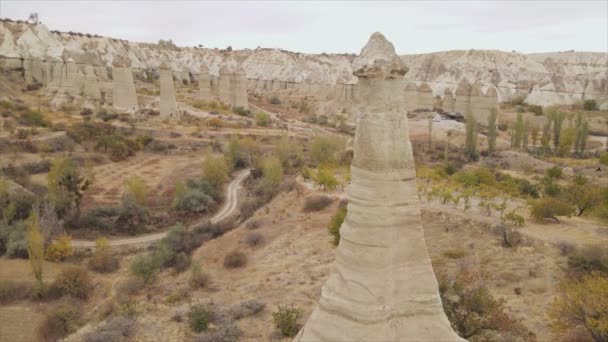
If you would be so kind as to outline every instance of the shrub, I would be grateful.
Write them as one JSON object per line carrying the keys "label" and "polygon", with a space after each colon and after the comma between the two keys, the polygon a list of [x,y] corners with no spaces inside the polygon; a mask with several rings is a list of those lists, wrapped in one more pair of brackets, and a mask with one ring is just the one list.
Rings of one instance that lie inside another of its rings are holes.
{"label": "shrub", "polygon": [[119,267],[119,262],[118,258],[112,255],[110,250],[110,246],[108,242],[107,238],[101,237],[96,240],[95,243],[96,244],[95,251],[93,256],[89,262],[89,267],[93,270],[97,272],[103,273],[112,272],[116,271]]}
{"label": "shrub", "polygon": [[40,324],[37,331],[39,339],[43,341],[55,341],[59,340],[70,333],[76,330],[80,323],[79,321],[80,317],[80,311],[77,306],[68,302],[64,302],[57,305],[48,310],[44,318]]}
{"label": "shrub", "polygon": [[559,249],[561,256],[566,256],[570,255],[576,251],[576,247],[573,243],[568,241],[561,240],[555,243],[556,247]]}
{"label": "shrub", "polygon": [[238,341],[242,333],[242,332],[236,324],[232,323],[227,323],[217,327],[211,331],[205,331],[200,335],[195,337],[194,342],[233,342]]}
{"label": "shrub", "polygon": [[450,249],[445,251],[441,254],[444,254],[442,255],[450,259],[458,259],[463,258],[466,254],[466,253],[463,249],[455,248],[454,249]]}
{"label": "shrub", "polygon": [[148,255],[137,255],[131,263],[130,268],[131,273],[136,276],[141,278],[146,284],[151,283],[154,279],[158,270],[159,266],[155,259]]}
{"label": "shrub", "polygon": [[213,128],[216,130],[224,126],[225,124],[223,120],[219,118],[215,117],[208,120],[207,119],[207,124],[208,126]]}
{"label": "shrub", "polygon": [[72,247],[71,238],[68,234],[62,234],[47,247],[46,254],[47,259],[54,261],[64,260],[68,257],[72,256],[74,252]]}
{"label": "shrub", "polygon": [[116,293],[119,299],[123,299],[132,295],[136,294],[144,288],[145,284],[144,280],[138,276],[136,277],[129,277],[123,280],[119,281],[115,287]]}
{"label": "shrub", "polygon": [[250,116],[251,112],[248,110],[247,110],[240,106],[235,106],[237,107],[233,107],[233,109],[232,109],[234,113],[240,116]]}
{"label": "shrub", "polygon": [[262,234],[256,233],[249,233],[246,238],[245,240],[248,246],[255,247],[263,244],[264,242],[264,237]]}
{"label": "shrub", "polygon": [[476,340],[475,337],[481,337],[485,332],[492,331],[500,332],[505,331],[516,335],[515,340],[534,340],[533,335],[520,322],[513,319],[505,312],[504,300],[494,298],[485,286],[462,280],[450,281],[447,278],[438,276],[440,296],[442,300],[444,309],[452,326],[460,336],[467,339]]}
{"label": "shrub", "polygon": [[270,116],[268,113],[264,112],[259,112],[255,114],[256,123],[257,125],[262,126],[267,126],[270,124],[271,120]]}
{"label": "shrub", "polygon": [[314,195],[305,199],[304,210],[304,211],[309,212],[314,211],[318,211],[322,210],[331,204],[332,201],[330,197],[323,195]]}
{"label": "shrub", "polygon": [[570,216],[574,211],[572,206],[565,202],[553,197],[545,197],[531,201],[531,215],[535,220],[540,221],[546,218],[552,219],[559,223],[558,216]]}
{"label": "shrub", "polygon": [[229,172],[228,165],[223,155],[217,155],[209,154],[205,156],[203,163],[203,174],[205,178],[209,183],[215,187],[218,187],[227,180]]}
{"label": "shrub", "polygon": [[335,189],[338,185],[338,180],[334,176],[330,170],[326,168],[321,168],[313,178],[315,182],[316,182],[318,186],[322,187],[323,191],[329,190],[331,191]]}
{"label": "shrub", "polygon": [[86,335],[84,339],[85,342],[119,342],[123,341],[128,337],[133,335],[136,325],[135,319],[131,317],[123,315],[121,316],[112,317],[102,323],[94,330]]}
{"label": "shrub", "polygon": [[605,247],[598,245],[590,245],[579,249],[575,249],[568,257],[568,265],[570,273],[575,276],[579,276],[593,272],[602,273],[608,276],[608,251]]}
{"label": "shrub", "polygon": [[281,103],[280,99],[276,96],[272,96],[267,100],[272,104],[277,105],[281,104]]}
{"label": "shrub", "polygon": [[311,140],[309,145],[310,157],[312,163],[316,165],[320,165],[328,163],[336,163],[338,159],[337,158],[338,152],[343,151],[344,149],[345,143],[343,139],[331,136],[318,136]]}
{"label": "shrub", "polygon": [[249,220],[245,225],[246,228],[252,230],[259,228],[260,224],[260,221],[258,220]]}
{"label": "shrub", "polygon": [[149,189],[143,178],[137,175],[132,175],[126,179],[125,184],[125,194],[133,199],[137,204],[141,206],[145,206],[148,198]]}
{"label": "shrub", "polygon": [[545,172],[546,177],[551,178],[555,178],[559,179],[562,175],[563,173],[563,169],[559,166],[553,166],[553,167],[546,169]]}
{"label": "shrub", "polygon": [[341,237],[340,232],[340,228],[346,216],[347,212],[347,206],[340,206],[338,210],[332,217],[328,226],[329,233],[332,238],[332,242],[334,246],[338,246]]}
{"label": "shrub", "polygon": [[181,252],[175,256],[175,259],[173,267],[175,271],[179,273],[183,272],[189,267],[191,263],[191,259],[190,256],[183,252]]}
{"label": "shrub", "polygon": [[191,307],[188,313],[188,317],[189,325],[192,330],[198,333],[207,330],[208,326],[212,313],[206,305],[198,304]]}
{"label": "shrub", "polygon": [[292,306],[288,306],[280,305],[277,311],[273,312],[273,321],[276,328],[280,331],[282,335],[287,337],[291,337],[295,336],[298,332],[300,328],[298,321],[301,316],[301,312],[296,308]]}
{"label": "shrub", "polygon": [[91,108],[85,107],[81,109],[80,114],[82,116],[89,116],[93,114],[93,110]]}
{"label": "shrub", "polygon": [[583,109],[587,111],[595,111],[599,109],[596,100],[592,99],[588,99],[590,100],[585,100],[583,104]]}
{"label": "shrub", "polygon": [[551,305],[548,315],[552,322],[552,326],[558,333],[562,334],[572,329],[583,328],[587,333],[587,339],[597,341],[608,341],[608,306],[605,304],[608,299],[608,277],[601,274],[590,274],[585,276],[580,280],[566,280],[560,286],[560,292]]}
{"label": "shrub", "polygon": [[143,225],[148,221],[149,213],[147,209],[143,207],[138,205],[131,197],[127,196],[123,196],[121,205],[118,216],[115,222],[115,226],[120,230],[133,234],[134,234],[141,230]]}
{"label": "shrub", "polygon": [[224,261],[223,263],[225,268],[239,268],[245,266],[247,262],[247,257],[243,252],[237,251],[233,251],[229,253],[224,257]]}
{"label": "shrub", "polygon": [[7,304],[12,302],[26,299],[30,297],[33,291],[33,284],[29,282],[19,282],[8,280],[0,280],[0,304]]}
{"label": "shrub", "polygon": [[539,105],[528,105],[528,110],[533,113],[537,116],[542,116],[543,114],[543,107]]}
{"label": "shrub", "polygon": [[251,316],[255,315],[260,312],[265,308],[265,303],[258,300],[247,300],[241,302],[238,304],[232,306],[229,310],[230,315],[235,319],[238,320],[242,318]]}
{"label": "shrub", "polygon": [[48,122],[44,118],[43,114],[38,111],[32,110],[28,110],[28,111],[21,113],[18,119],[18,122],[24,125],[29,126],[39,126],[44,127],[48,126]]}
{"label": "shrub", "polygon": [[69,267],[62,270],[55,280],[54,284],[63,295],[68,295],[75,298],[84,300],[88,299],[93,289],[93,285],[88,272],[86,269],[79,267]]}
{"label": "shrub", "polygon": [[208,286],[210,282],[210,278],[209,275],[202,271],[201,265],[197,263],[193,263],[191,267],[191,273],[189,282],[191,287],[194,288],[203,288]]}
{"label": "shrub", "polygon": [[601,152],[599,156],[599,163],[604,165],[608,166],[608,152]]}

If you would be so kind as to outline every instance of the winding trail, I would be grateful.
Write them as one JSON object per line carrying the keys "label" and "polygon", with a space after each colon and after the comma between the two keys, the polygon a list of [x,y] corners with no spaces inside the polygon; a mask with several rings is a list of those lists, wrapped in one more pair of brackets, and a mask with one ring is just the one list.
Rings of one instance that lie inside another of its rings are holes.
{"label": "winding trail", "polygon": [[[227,189],[226,201],[222,207],[210,220],[212,223],[216,223],[228,217],[236,210],[238,202],[237,199],[237,193],[239,188],[241,188],[241,183],[250,175],[250,170],[248,169],[238,172],[234,180],[229,185]],[[138,244],[148,243],[160,240],[166,236],[168,232],[164,232],[160,233],[157,233],[125,238],[109,240],[109,246],[120,246]],[[73,240],[71,245],[75,248],[95,248],[95,241],[85,240]],[[201,223],[201,220],[187,227],[190,229],[194,228]]]}

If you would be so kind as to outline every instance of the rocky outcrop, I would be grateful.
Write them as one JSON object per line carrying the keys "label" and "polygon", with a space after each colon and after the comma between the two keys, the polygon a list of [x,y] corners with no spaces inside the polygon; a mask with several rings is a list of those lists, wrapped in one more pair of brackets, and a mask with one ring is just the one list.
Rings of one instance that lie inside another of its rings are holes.
{"label": "rocky outcrop", "polygon": [[234,70],[226,66],[221,68],[220,73],[218,88],[219,97],[220,101],[233,107],[241,107],[245,109],[249,109],[247,95],[248,81],[244,69],[240,68]]}
{"label": "rocky outcrop", "polygon": [[233,73],[226,65],[220,69],[218,84],[218,96],[220,101],[226,104],[230,104],[231,94],[230,95]]}
{"label": "rocky outcrop", "polygon": [[167,63],[163,62],[159,67],[160,87],[160,102],[159,106],[160,116],[164,118],[176,116],[177,112],[177,104],[176,100],[174,83],[173,78],[173,72],[169,67]]}
{"label": "rocky outcrop", "polygon": [[248,101],[247,88],[247,82],[246,73],[244,69],[240,67],[236,71],[233,76],[231,87],[231,99],[230,104],[234,107],[240,107],[245,109],[249,109]]}
{"label": "rocky outcrop", "polygon": [[319,304],[295,339],[301,341],[459,341],[444,313],[430,259],[426,249],[416,189],[415,170],[412,149],[408,134],[408,123],[401,92],[401,80],[407,69],[398,58],[391,43],[378,33],[374,33],[355,62],[355,74],[359,79],[359,107],[361,113],[358,118],[354,146],[354,156],[351,168],[352,180],[347,192],[349,202],[347,215],[341,228],[341,238],[329,278],[323,287]]}
{"label": "rocky outcrop", "polygon": [[[197,72],[201,65],[207,65],[212,79],[212,91],[217,84],[214,79],[224,65],[234,70],[239,66],[243,67],[247,79],[264,80],[264,92],[284,91],[283,85],[291,83],[299,85],[299,93],[325,100],[328,95],[321,91],[328,87],[333,97],[334,86],[338,84],[354,84],[358,81],[352,75],[354,55],[336,54],[307,54],[274,49],[233,50],[229,51],[215,49],[168,47],[153,44],[137,43],[105,37],[89,37],[85,35],[51,32],[42,24],[37,25],[0,20],[0,66],[10,69],[27,68],[21,59],[49,63],[71,61],[81,64],[110,67],[115,58],[128,58],[130,67],[135,70],[154,69],[164,60],[168,60],[175,77],[182,83],[190,83],[190,75]],[[482,83],[484,90],[493,88],[496,92],[498,102],[508,101],[516,97],[523,97],[527,103],[543,105],[558,104],[570,104],[585,99],[596,99],[602,108],[608,108],[608,55],[604,53],[584,52],[566,52],[535,54],[527,54],[490,50],[454,50],[427,54],[405,55],[399,57],[412,69],[405,76],[405,80],[418,85],[425,82],[429,85],[434,96],[441,96],[446,88],[455,89],[463,81],[473,84]],[[31,68],[26,76],[35,78],[36,68]]]}
{"label": "rocky outcrop", "polygon": [[116,109],[129,112],[135,111],[138,107],[137,97],[132,72],[126,61],[118,59],[113,63],[112,74],[112,94],[113,107]]}
{"label": "rocky outcrop", "polygon": [[101,90],[100,85],[98,81],[98,77],[95,74],[93,66],[89,65],[86,65],[85,68],[84,93],[85,98],[90,101],[99,102],[102,100]]}
{"label": "rocky outcrop", "polygon": [[199,85],[199,96],[201,100],[205,101],[209,101],[212,99],[211,94],[211,83],[208,66],[203,65],[200,67],[198,79]]}

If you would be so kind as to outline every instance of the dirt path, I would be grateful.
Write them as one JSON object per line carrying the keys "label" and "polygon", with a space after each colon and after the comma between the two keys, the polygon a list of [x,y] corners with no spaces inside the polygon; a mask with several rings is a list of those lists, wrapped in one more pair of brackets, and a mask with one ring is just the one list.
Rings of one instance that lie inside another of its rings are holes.
{"label": "dirt path", "polygon": [[[234,212],[237,207],[237,193],[242,183],[249,175],[249,170],[245,170],[238,173],[234,180],[229,185],[227,189],[226,201],[223,206],[210,220],[213,224],[226,218]],[[112,246],[122,246],[127,245],[148,243],[160,240],[166,236],[167,232],[162,232],[134,237],[110,240],[109,243]],[[83,240],[73,240],[72,243],[73,247],[78,248],[90,248],[95,246],[95,241]],[[196,222],[190,226],[190,228],[200,224],[200,222]]]}

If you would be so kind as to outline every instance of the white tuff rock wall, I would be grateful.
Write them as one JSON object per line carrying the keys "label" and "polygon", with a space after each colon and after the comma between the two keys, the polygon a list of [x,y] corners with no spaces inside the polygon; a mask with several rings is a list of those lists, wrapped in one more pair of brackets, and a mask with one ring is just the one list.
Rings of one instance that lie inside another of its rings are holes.
{"label": "white tuff rock wall", "polygon": [[[273,49],[226,51],[216,49],[168,47],[145,43],[137,43],[105,37],[95,37],[88,35],[50,32],[43,24],[36,25],[2,20],[0,24],[0,57],[4,57],[0,63],[5,68],[21,68],[24,60],[55,62],[73,61],[77,64],[110,67],[116,57],[128,59],[132,70],[154,69],[163,60],[169,61],[169,66],[181,82],[190,82],[189,74],[197,75],[202,65],[208,66],[211,77],[218,77],[221,66],[227,66],[234,70],[239,66],[243,67],[247,80],[257,80],[256,91],[295,93],[313,96],[328,89],[332,93],[341,93],[340,84],[357,84],[357,79],[352,76],[354,55],[340,54],[305,54]],[[528,103],[545,105],[562,103],[567,104],[586,99],[596,99],[602,108],[608,108],[608,55],[604,53],[568,52],[537,54],[527,54],[489,50],[464,50],[412,55],[404,55],[400,57],[411,70],[405,76],[405,80],[419,86],[424,82],[432,89],[432,96],[444,97],[446,87],[455,90],[463,81],[472,84],[481,83],[481,97],[489,97],[487,91],[495,93],[498,102],[507,101],[517,96],[524,97]],[[293,91],[287,88],[294,83]],[[250,91],[253,85],[249,82]]]}

